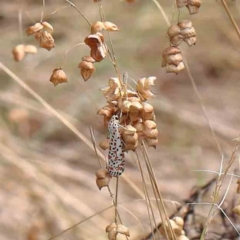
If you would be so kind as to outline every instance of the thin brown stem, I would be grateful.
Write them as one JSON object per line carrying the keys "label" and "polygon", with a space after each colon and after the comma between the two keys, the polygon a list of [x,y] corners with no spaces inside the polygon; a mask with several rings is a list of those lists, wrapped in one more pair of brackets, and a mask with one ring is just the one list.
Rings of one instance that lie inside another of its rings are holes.
{"label": "thin brown stem", "polygon": [[22,15],[22,8],[20,8],[18,12],[18,16],[19,28],[19,34],[21,43],[23,44],[24,40],[23,42],[23,30]]}
{"label": "thin brown stem", "polygon": [[232,15],[229,9],[227,4],[226,4],[225,0],[221,0],[222,3],[226,12],[227,12],[227,14],[236,32],[240,40],[240,31],[235,20]]}
{"label": "thin brown stem", "polygon": [[91,28],[92,24],[90,22],[85,16],[76,6],[76,5],[69,0],[66,0],[66,2],[68,2],[72,7],[76,9],[85,20],[89,25]]}
{"label": "thin brown stem", "polygon": [[45,0],[43,0],[42,12],[41,15],[40,22],[44,21],[43,20],[45,7]]}

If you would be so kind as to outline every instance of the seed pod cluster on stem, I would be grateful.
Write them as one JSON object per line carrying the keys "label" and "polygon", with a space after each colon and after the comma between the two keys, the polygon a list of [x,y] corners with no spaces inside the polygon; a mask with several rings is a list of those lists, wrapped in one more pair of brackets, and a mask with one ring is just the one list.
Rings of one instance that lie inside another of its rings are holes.
{"label": "seed pod cluster on stem", "polygon": [[[121,137],[124,143],[124,150],[126,151],[130,150],[135,151],[139,144],[139,140],[146,139],[148,146],[156,148],[158,141],[158,132],[157,127],[155,121],[155,117],[154,110],[153,106],[145,101],[155,96],[149,88],[154,85],[155,77],[141,78],[137,82],[136,90],[127,89],[126,85],[122,85],[118,78],[113,78],[109,79],[107,87],[101,89],[104,96],[106,98],[107,104],[98,111],[99,115],[103,116],[104,125],[107,125],[109,121],[113,115],[119,115],[120,117],[119,121],[121,133]],[[100,147],[104,148],[106,140],[100,143]]]}
{"label": "seed pod cluster on stem", "polygon": [[[196,44],[197,39],[196,36],[196,32],[190,20],[181,20],[183,21],[179,21],[176,25],[173,25],[169,27],[167,32],[169,39],[170,43],[170,47],[168,47],[163,51],[162,56],[162,67],[166,67],[166,72],[169,73],[173,73],[177,74],[185,68],[183,61],[182,54],[181,56],[181,51],[178,47],[183,41],[186,42],[189,47]],[[177,0],[177,7],[180,8],[186,6],[188,7],[190,14],[197,13],[198,9],[201,5],[201,1],[199,0]]]}
{"label": "seed pod cluster on stem", "polygon": [[47,22],[38,22],[33,25],[27,28],[26,32],[28,36],[33,35],[34,35],[36,40],[39,42],[39,46],[48,50],[49,52],[52,48],[56,47],[55,46],[54,40],[52,36],[53,31],[53,27]]}

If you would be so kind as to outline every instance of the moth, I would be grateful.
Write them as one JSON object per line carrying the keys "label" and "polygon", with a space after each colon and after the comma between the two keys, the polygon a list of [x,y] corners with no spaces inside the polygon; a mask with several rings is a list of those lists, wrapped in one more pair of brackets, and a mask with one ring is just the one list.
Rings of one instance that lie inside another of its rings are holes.
{"label": "moth", "polygon": [[107,169],[109,173],[112,177],[116,177],[121,175],[124,171],[125,167],[125,162],[123,148],[123,140],[121,139],[121,135],[119,131],[119,120],[117,115],[113,115],[108,124],[109,138],[109,145],[108,160]]}

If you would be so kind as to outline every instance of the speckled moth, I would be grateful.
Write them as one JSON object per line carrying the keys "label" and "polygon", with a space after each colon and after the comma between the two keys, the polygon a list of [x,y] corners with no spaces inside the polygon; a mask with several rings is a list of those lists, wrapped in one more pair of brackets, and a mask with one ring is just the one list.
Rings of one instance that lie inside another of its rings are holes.
{"label": "speckled moth", "polygon": [[123,150],[123,143],[119,130],[119,122],[118,117],[117,115],[113,115],[108,124],[109,136],[109,145],[108,160],[107,169],[109,173],[112,177],[116,177],[121,175],[123,172],[125,168],[125,162]]}

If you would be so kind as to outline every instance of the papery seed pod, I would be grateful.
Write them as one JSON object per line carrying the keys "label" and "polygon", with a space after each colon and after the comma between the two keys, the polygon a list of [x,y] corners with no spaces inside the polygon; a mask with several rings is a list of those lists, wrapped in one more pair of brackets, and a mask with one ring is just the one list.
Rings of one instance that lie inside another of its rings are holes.
{"label": "papery seed pod", "polygon": [[51,81],[54,85],[55,86],[56,86],[61,83],[64,83],[68,81],[67,78],[67,77],[65,73],[62,69],[63,68],[57,68],[55,69],[54,69],[52,74],[50,78],[50,83]]}
{"label": "papery seed pod", "polygon": [[129,117],[132,123],[137,122],[140,120],[141,120],[141,113],[139,112],[130,112],[129,115]]}
{"label": "papery seed pod", "polygon": [[108,31],[119,31],[118,27],[113,23],[111,22],[104,22],[104,28]]}
{"label": "papery seed pod", "polygon": [[35,24],[27,28],[26,32],[28,36],[29,36],[43,29],[44,26],[40,23],[35,23]]}
{"label": "papery seed pod", "polygon": [[45,22],[40,23],[43,25],[44,29],[45,30],[51,34],[53,33],[53,29],[52,25],[45,21]]}
{"label": "papery seed pod", "polygon": [[121,224],[118,224],[117,227],[117,232],[126,236],[130,237],[130,235],[129,231],[127,227]]}
{"label": "papery seed pod", "polygon": [[201,5],[201,0],[188,0],[187,4],[187,8],[188,8],[190,14],[194,14],[198,13],[198,11]]}
{"label": "papery seed pod", "polygon": [[183,39],[183,41],[184,41],[190,46],[195,45],[196,43],[196,32],[194,28],[192,26],[192,22],[188,20],[182,20],[182,21],[178,23],[179,28],[181,29],[180,34]]}
{"label": "papery seed pod", "polygon": [[147,78],[143,78],[139,80],[138,79],[137,86],[137,92],[138,92],[141,99],[143,101],[147,100],[153,97],[154,95],[150,90],[150,86],[153,86],[154,84],[155,79],[156,81],[156,77],[149,77]]}
{"label": "papery seed pod", "polygon": [[87,45],[91,48],[91,52],[90,53],[91,57],[95,59],[95,61],[99,62],[103,60],[106,57],[107,53],[107,47],[105,43],[104,42],[104,38],[102,34],[98,32],[96,34],[92,34],[87,37],[86,37],[84,41],[86,45]]}
{"label": "papery seed pod", "polygon": [[[42,48],[44,48],[48,50],[49,52],[52,48],[56,47],[55,46],[54,40],[51,34],[46,31],[42,31],[40,35],[37,34],[36,36],[35,34],[35,38],[39,39],[39,46]],[[39,37],[40,36],[40,39]]]}
{"label": "papery seed pod", "polygon": [[141,102],[141,100],[138,96],[136,97],[129,97],[128,100],[129,101],[132,103],[135,102]]}
{"label": "papery seed pod", "polygon": [[152,147],[156,149],[156,147],[158,143],[158,139],[146,139],[148,147]]}
{"label": "papery seed pod", "polygon": [[146,120],[145,122],[144,120],[143,126],[144,124],[144,128],[143,132],[145,137],[151,139],[157,139],[158,137],[158,133],[157,126],[155,122],[151,120]]}
{"label": "papery seed pod", "polygon": [[94,34],[103,30],[104,28],[105,30],[105,26],[103,22],[99,21],[95,22],[95,23],[91,25],[91,33]]}
{"label": "papery seed pod", "polygon": [[[138,96],[137,92],[136,92],[132,90],[127,89],[127,96],[128,98],[135,97],[139,99]],[[125,92],[124,93],[125,95]]]}
{"label": "papery seed pod", "polygon": [[22,44],[15,46],[12,51],[13,56],[15,61],[19,62],[19,61],[23,60],[24,56],[25,56],[25,52],[24,50],[25,46]]}
{"label": "papery seed pod", "polygon": [[33,54],[37,53],[37,48],[35,46],[31,45],[24,45],[24,51],[25,53],[29,53]]}
{"label": "papery seed pod", "polygon": [[144,121],[147,120],[153,120],[154,118],[154,110],[153,106],[145,102],[143,102],[142,105],[143,109],[142,110],[141,116]]}
{"label": "papery seed pod", "polygon": [[123,94],[121,90],[120,91],[121,87],[121,84],[118,78],[110,78],[108,82],[108,85],[110,85],[106,87],[101,89],[101,90],[103,93],[103,94],[108,101],[114,101],[119,99]]}
{"label": "papery seed pod", "polygon": [[109,147],[109,139],[105,139],[99,143],[99,147],[104,150],[108,149]]}
{"label": "papery seed pod", "polygon": [[136,133],[136,129],[132,126],[130,125],[126,125],[128,126],[125,126],[122,133],[122,137],[124,142],[124,150],[136,150],[136,149],[138,145],[138,134]]}
{"label": "papery seed pod", "polygon": [[240,205],[238,205],[236,206],[232,209],[232,212],[240,216]]}
{"label": "papery seed pod", "polygon": [[179,26],[178,25],[174,25],[169,28],[167,33],[169,37],[169,39],[172,45],[177,46],[181,44],[182,40],[182,36],[180,35],[180,31],[181,31]]}
{"label": "papery seed pod", "polygon": [[95,175],[96,175],[96,183],[99,189],[100,191],[102,187],[104,187],[108,186],[111,179],[111,177],[108,172],[107,169],[101,169],[97,170],[97,171]]}
{"label": "papery seed pod", "polygon": [[137,132],[136,132],[138,135],[138,137],[143,137],[144,136],[143,132],[144,128],[144,126],[142,122],[138,122],[134,124],[133,125],[134,129],[135,128]]}
{"label": "papery seed pod", "polygon": [[111,240],[117,240],[117,233],[116,229],[114,229],[108,232],[108,239]]}
{"label": "papery seed pod", "polygon": [[81,70],[81,75],[85,82],[86,81],[92,76],[92,75],[95,71],[95,68],[93,63],[91,62],[83,61],[79,63],[78,68],[82,69]]}
{"label": "papery seed pod", "polygon": [[123,113],[128,113],[130,111],[130,107],[132,103],[130,101],[126,100],[122,101],[122,98],[120,98],[118,102],[118,105],[122,112]]}
{"label": "papery seed pod", "polygon": [[183,219],[180,217],[177,216],[173,218],[173,222],[174,220],[176,224],[183,229],[184,223]]}
{"label": "papery seed pod", "polygon": [[106,227],[105,231],[108,232],[112,230],[117,228],[117,224],[116,223],[112,223],[110,224]]}
{"label": "papery seed pod", "polygon": [[184,69],[184,66],[182,57],[180,49],[176,47],[168,47],[163,51],[162,58],[163,56],[162,63],[162,67],[166,67],[166,71],[169,73],[170,72],[176,73],[176,74],[180,72],[180,71]]}
{"label": "papery seed pod", "polygon": [[131,113],[137,113],[141,111],[142,111],[143,107],[141,103],[139,102],[132,102],[129,110]]}
{"label": "papery seed pod", "polygon": [[179,8],[185,7],[187,5],[187,1],[189,0],[176,0],[177,6]]}
{"label": "papery seed pod", "polygon": [[111,105],[107,105],[105,106],[98,111],[97,114],[100,115],[108,117],[106,118],[111,118],[112,114],[113,116],[114,109]]}

